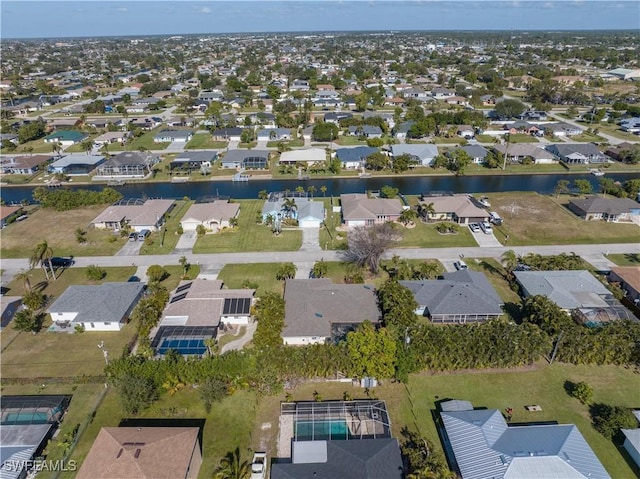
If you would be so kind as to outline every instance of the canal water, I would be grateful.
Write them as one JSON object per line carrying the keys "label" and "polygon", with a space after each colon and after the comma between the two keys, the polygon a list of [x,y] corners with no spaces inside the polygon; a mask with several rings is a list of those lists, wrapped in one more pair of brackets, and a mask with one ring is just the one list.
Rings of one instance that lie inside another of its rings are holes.
{"label": "canal water", "polygon": [[[486,193],[508,191],[530,191],[542,193],[552,193],[559,180],[573,181],[580,178],[589,180],[593,185],[594,192],[599,190],[598,178],[590,174],[545,174],[543,175],[517,175],[437,176],[348,178],[301,180],[294,179],[280,180],[251,180],[247,182],[218,181],[182,183],[137,183],[114,187],[126,198],[179,198],[188,197],[194,199],[205,196],[223,195],[239,199],[256,199],[260,190],[275,191],[295,190],[299,185],[307,189],[310,185],[316,188],[315,196],[322,196],[321,187],[327,187],[326,196],[377,190],[386,185],[397,187],[402,194],[411,195],[431,192]],[[33,186],[1,187],[0,196],[8,204],[20,202],[24,199],[32,200]],[[630,173],[606,174],[606,177],[620,182],[639,178],[638,174]],[[104,188],[104,184],[70,186],[70,187],[97,190]]]}

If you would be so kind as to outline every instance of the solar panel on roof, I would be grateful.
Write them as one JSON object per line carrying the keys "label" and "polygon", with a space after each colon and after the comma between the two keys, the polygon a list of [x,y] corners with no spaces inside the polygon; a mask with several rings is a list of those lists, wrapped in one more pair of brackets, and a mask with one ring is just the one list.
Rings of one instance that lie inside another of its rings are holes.
{"label": "solar panel on roof", "polygon": [[250,313],[251,299],[249,298],[228,298],[224,300],[223,311],[223,315],[246,315]]}
{"label": "solar panel on roof", "polygon": [[191,287],[192,283],[190,282],[181,286],[176,289],[176,293],[180,293],[184,291],[189,289]]}
{"label": "solar panel on roof", "polygon": [[183,299],[186,298],[187,294],[188,293],[183,293],[173,297],[170,302],[170,304],[174,303]]}

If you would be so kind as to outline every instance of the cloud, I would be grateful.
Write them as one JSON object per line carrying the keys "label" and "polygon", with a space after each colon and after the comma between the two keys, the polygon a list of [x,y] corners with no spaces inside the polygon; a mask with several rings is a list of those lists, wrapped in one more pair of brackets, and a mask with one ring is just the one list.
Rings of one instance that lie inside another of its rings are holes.
{"label": "cloud", "polygon": [[207,7],[203,7],[199,9],[199,12],[204,14],[208,14],[212,13],[212,12],[211,8]]}

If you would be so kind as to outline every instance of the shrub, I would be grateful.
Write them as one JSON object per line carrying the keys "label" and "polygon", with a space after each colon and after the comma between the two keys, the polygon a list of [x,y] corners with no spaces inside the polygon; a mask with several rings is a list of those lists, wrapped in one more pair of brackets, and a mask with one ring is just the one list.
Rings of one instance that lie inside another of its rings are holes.
{"label": "shrub", "polygon": [[178,224],[177,231],[176,229],[177,234],[182,235],[184,232],[184,230],[181,224],[179,226]]}
{"label": "shrub", "polygon": [[196,230],[197,236],[200,237],[206,234],[206,229],[203,225],[199,224],[201,225],[197,225]]}
{"label": "shrub", "polygon": [[86,267],[85,272],[86,275],[89,280],[96,281],[102,280],[107,274],[105,270],[96,265],[90,265]]}
{"label": "shrub", "polygon": [[149,281],[153,283],[157,283],[161,281],[167,277],[168,273],[162,266],[158,265],[151,265],[147,270],[147,274]]}
{"label": "shrub", "polygon": [[579,400],[582,404],[589,404],[593,398],[593,389],[590,385],[585,382],[580,382],[576,384],[573,384],[570,391],[570,395],[575,398]]}
{"label": "shrub", "polygon": [[595,404],[591,410],[591,414],[594,428],[604,436],[609,439],[613,439],[620,429],[634,429],[637,425],[637,420],[629,408],[618,406],[613,406],[606,404]]}

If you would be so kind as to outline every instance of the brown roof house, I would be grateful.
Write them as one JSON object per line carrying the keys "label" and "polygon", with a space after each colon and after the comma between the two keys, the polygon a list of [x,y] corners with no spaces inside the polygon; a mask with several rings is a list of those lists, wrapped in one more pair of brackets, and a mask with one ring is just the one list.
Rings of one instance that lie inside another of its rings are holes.
{"label": "brown roof house", "polygon": [[640,266],[628,266],[624,267],[618,267],[612,268],[609,274],[609,281],[619,283],[621,288],[625,291],[626,297],[633,301],[638,305],[637,301],[640,299]]}
{"label": "brown roof house", "polygon": [[217,200],[207,203],[195,203],[188,209],[181,221],[182,226],[184,231],[195,231],[200,224],[208,230],[216,232],[221,229],[230,227],[229,220],[238,216],[240,208],[240,203],[231,203],[226,200]]}
{"label": "brown roof house", "polygon": [[403,206],[399,199],[374,198],[370,198],[365,194],[344,194],[340,195],[343,221],[346,227],[365,226],[370,226],[376,224],[382,224],[391,221],[397,221],[403,210]]}
{"label": "brown roof house", "polygon": [[196,479],[202,462],[201,447],[199,441],[199,429],[195,427],[102,427],[75,479]]}
{"label": "brown roof house", "polygon": [[611,197],[612,198],[605,198],[597,196],[591,196],[584,199],[574,199],[569,201],[568,208],[577,215],[586,220],[603,220],[608,222],[633,221],[634,217],[640,217],[640,204],[632,199]]}
{"label": "brown roof house", "polygon": [[0,206],[0,228],[4,228],[10,221],[12,216],[18,216],[22,210],[22,206]]}
{"label": "brown roof house", "polygon": [[434,212],[429,215],[429,219],[433,221],[450,221],[462,224],[466,224],[488,220],[489,216],[488,211],[477,206],[469,196],[465,194],[457,195],[433,196],[421,196],[420,203],[424,205],[432,205]]}
{"label": "brown roof house", "polygon": [[369,285],[357,284],[333,284],[330,279],[291,279],[286,281],[284,297],[285,301],[285,325],[282,335],[285,344],[291,345],[322,344],[343,339],[345,335],[366,320],[376,324],[380,319],[381,314],[378,308],[376,295],[373,287]]}
{"label": "brown roof house", "polygon": [[29,175],[35,174],[37,171],[46,169],[43,166],[52,159],[52,155],[33,155],[29,156],[21,156],[11,157],[6,161],[2,161],[1,168],[4,173],[12,174]]}
{"label": "brown roof house", "polygon": [[130,199],[132,200],[124,200],[116,204],[109,206],[92,221],[95,228],[102,229],[108,229],[116,231],[126,227],[127,225],[135,231],[139,232],[146,229],[153,231],[158,230],[164,222],[164,216],[174,208],[174,201],[161,199],[139,200]]}

